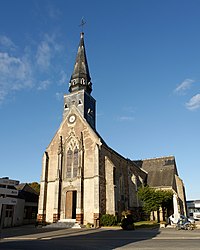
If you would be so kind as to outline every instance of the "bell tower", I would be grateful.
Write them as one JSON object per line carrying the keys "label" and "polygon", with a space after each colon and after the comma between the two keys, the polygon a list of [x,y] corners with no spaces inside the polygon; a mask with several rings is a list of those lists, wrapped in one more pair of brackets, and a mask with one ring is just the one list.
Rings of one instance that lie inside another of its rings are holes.
{"label": "bell tower", "polygon": [[84,42],[84,34],[85,33],[81,32],[80,41],[77,54],[73,72],[69,83],[69,94],[64,95],[64,104],[63,119],[67,116],[69,112],[72,105],[75,105],[81,114],[87,121],[94,130],[96,129],[96,100],[91,96],[92,88],[91,78],[90,76],[89,69],[87,61],[86,52]]}

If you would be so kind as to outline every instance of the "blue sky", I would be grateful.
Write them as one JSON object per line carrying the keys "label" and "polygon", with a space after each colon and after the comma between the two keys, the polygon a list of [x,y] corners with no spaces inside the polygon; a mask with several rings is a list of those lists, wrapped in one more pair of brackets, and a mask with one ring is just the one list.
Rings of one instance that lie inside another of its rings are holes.
{"label": "blue sky", "polygon": [[200,199],[199,177],[200,157],[200,137],[199,133],[200,121],[200,33],[199,29],[200,21],[200,0],[132,0],[120,1],[114,0],[106,1],[88,0],[82,1],[58,0],[52,1],[42,0],[0,0],[0,140],[0,162],[1,176],[5,176],[25,182],[40,181],[42,155],[59,126],[62,119],[63,103],[63,94],[68,92],[68,84],[73,68],[81,31],[79,24],[83,16],[87,22],[84,29],[87,55],[93,86],[92,96],[97,100],[97,129],[109,146],[127,158],[136,160],[171,155],[175,156],[179,174],[185,184],[187,199]]}

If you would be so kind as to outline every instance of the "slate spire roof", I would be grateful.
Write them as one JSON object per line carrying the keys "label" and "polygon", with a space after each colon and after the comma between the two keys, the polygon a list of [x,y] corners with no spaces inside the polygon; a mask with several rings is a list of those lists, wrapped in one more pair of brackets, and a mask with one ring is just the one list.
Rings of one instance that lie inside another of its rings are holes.
{"label": "slate spire roof", "polygon": [[91,79],[89,71],[89,69],[87,61],[86,52],[84,42],[84,34],[85,33],[81,32],[80,42],[79,45],[73,72],[70,80],[69,87],[69,93],[83,89],[88,93],[90,94],[92,90],[92,86]]}

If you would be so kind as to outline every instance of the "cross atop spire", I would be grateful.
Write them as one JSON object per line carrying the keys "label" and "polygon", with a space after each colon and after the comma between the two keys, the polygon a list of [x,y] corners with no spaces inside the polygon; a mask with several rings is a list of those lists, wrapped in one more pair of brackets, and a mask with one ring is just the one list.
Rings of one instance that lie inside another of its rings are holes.
{"label": "cross atop spire", "polygon": [[84,34],[82,31],[81,34],[80,41],[79,45],[73,72],[70,80],[69,87],[69,93],[83,89],[85,89],[86,92],[90,94],[92,90],[92,83],[89,81],[91,80],[90,76],[89,69],[87,61],[85,48],[84,41]]}
{"label": "cross atop spire", "polygon": [[83,34],[83,28],[86,23],[86,22],[82,16],[81,22],[79,26],[81,27],[82,31]]}

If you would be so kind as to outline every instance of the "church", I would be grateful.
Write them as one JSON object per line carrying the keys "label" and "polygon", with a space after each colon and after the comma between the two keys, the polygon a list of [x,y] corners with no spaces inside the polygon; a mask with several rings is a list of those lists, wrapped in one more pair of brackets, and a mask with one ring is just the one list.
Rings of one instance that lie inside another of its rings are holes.
{"label": "church", "polygon": [[82,32],[80,37],[80,41],[74,67],[69,84],[69,94],[64,94],[63,118],[60,126],[43,154],[38,215],[38,222],[75,222],[79,224],[85,224],[90,223],[97,227],[99,224],[100,215],[107,214],[120,215],[124,210],[138,211],[142,205],[137,195],[137,191],[140,186],[148,184],[150,186],[162,189],[171,189],[174,193],[177,200],[177,207],[180,213],[184,214],[186,210],[185,203],[185,195],[183,181],[179,178],[174,156],[172,156],[136,161],[130,160],[124,157],[108,146],[98,133],[96,129],[96,100],[91,96],[93,86],[91,81],[84,42],[84,33]]}

